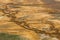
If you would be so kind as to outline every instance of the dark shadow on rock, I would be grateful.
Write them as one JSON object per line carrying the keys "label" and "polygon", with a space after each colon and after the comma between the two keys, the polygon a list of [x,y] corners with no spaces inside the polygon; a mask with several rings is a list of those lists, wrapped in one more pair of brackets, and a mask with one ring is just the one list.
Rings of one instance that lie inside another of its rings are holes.
{"label": "dark shadow on rock", "polygon": [[51,0],[40,0],[43,2],[47,4],[53,4],[60,3],[59,1]]}
{"label": "dark shadow on rock", "polygon": [[[60,9],[60,1],[50,0],[40,0],[46,4],[48,4],[48,6],[45,6],[49,8]],[[50,5],[52,6],[49,6]]]}

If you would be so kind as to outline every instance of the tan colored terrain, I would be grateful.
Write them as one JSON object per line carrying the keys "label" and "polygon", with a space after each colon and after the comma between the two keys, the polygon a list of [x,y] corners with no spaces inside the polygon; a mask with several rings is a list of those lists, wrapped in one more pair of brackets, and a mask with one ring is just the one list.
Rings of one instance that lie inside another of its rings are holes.
{"label": "tan colored terrain", "polygon": [[[53,33],[57,32],[57,33],[60,33],[60,20],[59,20],[60,18],[59,19],[57,19],[58,17],[57,18],[51,14],[58,14],[53,12],[60,12],[59,9],[53,9],[53,8],[48,7],[49,5],[46,6],[46,5],[44,5],[46,3],[40,0],[37,0],[37,1],[36,0],[4,0],[4,1],[0,0],[0,4],[2,5],[0,6],[0,33],[8,33],[8,34],[20,35],[29,39],[29,40],[42,40],[41,37],[40,33],[42,33],[42,32],[40,32],[41,29],[43,31],[43,34],[44,34],[44,30],[46,32],[46,35],[50,35],[51,34],[52,36],[57,37],[57,36],[54,36],[54,34]],[[14,3],[10,5],[8,3]],[[51,28],[52,27],[53,30],[51,30],[49,28]],[[10,14],[12,14],[12,16],[9,16]],[[15,12],[17,13],[14,15]],[[57,29],[58,31],[54,30]],[[17,5],[14,5],[14,4],[17,4]],[[14,17],[17,17],[14,19]],[[53,40],[53,39],[50,39],[50,40]],[[7,9],[5,9],[7,7]],[[16,12],[17,10],[18,12]],[[7,14],[5,14],[6,12]],[[54,18],[56,18],[55,20]],[[26,22],[25,24],[24,22]],[[24,27],[26,27],[25,29]],[[60,36],[60,35],[58,36],[60,38],[59,36]],[[42,4],[40,5],[40,4]],[[11,6],[11,5],[13,5]],[[14,8],[14,7],[16,7]],[[21,18],[19,19],[19,18]],[[16,22],[16,21],[18,21]],[[27,26],[29,26],[27,27]],[[54,29],[54,28],[56,28]],[[59,13],[60,14],[60,13]],[[60,16],[59,16],[60,17]],[[53,34],[53,35],[52,34]],[[60,39],[59,39],[60,40]]]}

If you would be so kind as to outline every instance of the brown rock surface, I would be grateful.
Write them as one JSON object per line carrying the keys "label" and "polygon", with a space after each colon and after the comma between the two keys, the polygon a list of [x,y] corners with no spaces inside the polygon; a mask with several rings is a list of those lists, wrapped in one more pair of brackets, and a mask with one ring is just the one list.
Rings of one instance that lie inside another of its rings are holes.
{"label": "brown rock surface", "polygon": [[[59,11],[60,9],[56,9],[52,8],[54,6],[50,7],[47,6],[50,6],[46,4],[45,1],[39,0],[3,0],[5,1],[0,0],[0,33],[6,33],[14,35],[12,34],[17,35],[19,35],[20,37],[20,35],[29,39],[30,40],[43,40],[45,37],[46,40],[55,40],[54,38],[56,37],[56,40],[59,40],[60,40],[60,12]],[[46,39],[47,38],[50,37],[48,38],[50,39]],[[48,37],[46,37],[47,35]]]}

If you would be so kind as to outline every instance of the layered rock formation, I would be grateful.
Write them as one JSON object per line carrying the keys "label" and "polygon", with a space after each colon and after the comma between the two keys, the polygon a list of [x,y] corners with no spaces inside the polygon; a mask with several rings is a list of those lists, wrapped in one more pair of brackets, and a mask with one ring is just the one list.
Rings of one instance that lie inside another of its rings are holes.
{"label": "layered rock formation", "polygon": [[[48,0],[3,0],[5,1],[0,0],[0,33],[5,33],[14,35],[12,34],[17,35],[24,37],[29,39],[25,39],[28,40],[60,40],[60,35],[59,37],[60,33],[60,15],[59,17],[60,14],[60,10],[59,12],[60,9],[57,9],[55,5],[51,5],[55,3],[52,3],[56,1],[52,0],[54,1],[50,0],[46,1]],[[14,39],[17,40],[25,40],[24,38],[22,39]],[[56,3],[57,5],[60,3]],[[54,6],[55,8],[56,9],[53,8]]]}

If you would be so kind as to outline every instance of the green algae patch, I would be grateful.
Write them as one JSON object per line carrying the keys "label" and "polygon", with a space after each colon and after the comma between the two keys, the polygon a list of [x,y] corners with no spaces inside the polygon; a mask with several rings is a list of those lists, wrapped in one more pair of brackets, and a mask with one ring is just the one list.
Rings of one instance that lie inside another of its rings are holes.
{"label": "green algae patch", "polygon": [[13,35],[4,33],[0,33],[0,40],[28,40],[30,39],[17,35]]}

